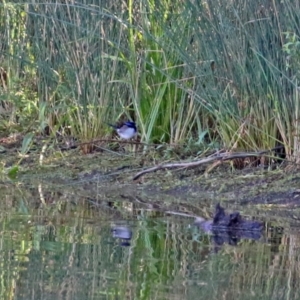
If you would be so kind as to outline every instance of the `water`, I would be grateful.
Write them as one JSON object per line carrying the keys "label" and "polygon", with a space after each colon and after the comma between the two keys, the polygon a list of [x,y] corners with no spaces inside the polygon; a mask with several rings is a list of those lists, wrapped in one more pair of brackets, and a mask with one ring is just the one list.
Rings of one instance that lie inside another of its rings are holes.
{"label": "water", "polygon": [[267,221],[267,227],[258,240],[240,239],[235,246],[227,244],[217,245],[212,237],[193,225],[193,218],[167,213],[160,207],[165,205],[168,211],[184,211],[188,215],[197,211],[206,214],[213,211],[213,205],[204,200],[196,205],[177,199],[154,205],[147,203],[146,196],[138,198],[121,196],[112,200],[108,194],[99,192],[97,198],[84,195],[89,192],[84,188],[67,187],[55,189],[38,186],[30,188],[18,188],[14,186],[2,186],[1,191],[0,239],[1,281],[0,296],[4,299],[144,299],[299,299],[300,255],[300,237],[298,228],[282,228]]}

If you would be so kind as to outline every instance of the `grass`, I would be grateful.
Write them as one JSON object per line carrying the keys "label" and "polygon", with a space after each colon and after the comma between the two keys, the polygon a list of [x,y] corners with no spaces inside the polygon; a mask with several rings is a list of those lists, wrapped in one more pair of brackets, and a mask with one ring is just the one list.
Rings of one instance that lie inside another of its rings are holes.
{"label": "grass", "polygon": [[[298,75],[300,52],[298,16],[293,1],[279,3],[264,1],[258,5],[255,1],[242,0],[195,3],[191,1],[162,2],[148,1],[118,1],[119,5],[109,4],[99,7],[97,2],[90,0],[84,4],[39,3],[32,5],[22,0],[18,5],[0,4],[0,18],[7,20],[1,23],[1,85],[0,94],[3,108],[0,115],[0,127],[6,131],[41,132],[47,127],[54,134],[62,128],[71,128],[66,133],[76,137],[83,142],[107,136],[108,131],[103,122],[130,119],[137,121],[141,142],[194,145],[200,140],[212,148],[218,143],[220,148],[249,150],[267,148],[272,148],[279,143],[283,143],[289,158],[298,157],[299,123]],[[91,152],[93,148],[85,147],[84,152]]]}

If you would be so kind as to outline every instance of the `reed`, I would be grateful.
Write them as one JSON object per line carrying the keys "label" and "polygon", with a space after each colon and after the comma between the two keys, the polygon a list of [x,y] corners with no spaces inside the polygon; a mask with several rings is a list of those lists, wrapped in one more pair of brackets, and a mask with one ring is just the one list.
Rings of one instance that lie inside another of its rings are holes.
{"label": "reed", "polygon": [[[207,142],[218,140],[221,147],[229,149],[252,149],[271,148],[279,143],[283,143],[289,156],[298,151],[299,121],[298,77],[299,59],[299,18],[297,14],[298,1],[282,2],[234,0],[207,1],[202,3],[191,1],[161,2],[141,0],[137,3],[133,1],[102,2],[102,7],[96,0],[88,0],[81,4],[37,1],[34,5],[25,1],[18,4],[0,4],[0,16],[7,21],[1,23],[2,52],[0,57],[3,68],[0,94],[3,107],[9,107],[24,130],[40,131],[47,125],[53,133],[65,126],[70,128],[70,133],[83,141],[104,137],[109,133],[103,123],[120,119],[134,119],[138,124],[142,142],[175,143],[185,144],[189,141],[197,141],[205,132]],[[2,128],[11,129],[5,114],[0,113]]]}

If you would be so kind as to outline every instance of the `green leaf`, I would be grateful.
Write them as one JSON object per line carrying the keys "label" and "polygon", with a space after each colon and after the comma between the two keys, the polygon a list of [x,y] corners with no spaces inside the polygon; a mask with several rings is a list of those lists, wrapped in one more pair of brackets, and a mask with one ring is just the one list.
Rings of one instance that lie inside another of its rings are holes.
{"label": "green leaf", "polygon": [[16,179],[19,169],[19,167],[17,166],[13,166],[8,172],[8,174],[7,174],[10,179]]}
{"label": "green leaf", "polygon": [[29,150],[32,143],[32,140],[34,136],[34,133],[30,132],[32,133],[28,133],[24,136],[22,144],[21,152],[22,154],[26,154]]}

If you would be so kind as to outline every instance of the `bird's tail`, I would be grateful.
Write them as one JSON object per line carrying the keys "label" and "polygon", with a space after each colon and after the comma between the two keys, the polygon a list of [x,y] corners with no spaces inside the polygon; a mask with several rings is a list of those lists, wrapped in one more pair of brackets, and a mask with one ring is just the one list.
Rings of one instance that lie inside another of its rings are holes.
{"label": "bird's tail", "polygon": [[119,128],[118,127],[118,126],[108,123],[105,122],[105,124],[107,124],[109,126],[114,128],[115,129]]}

